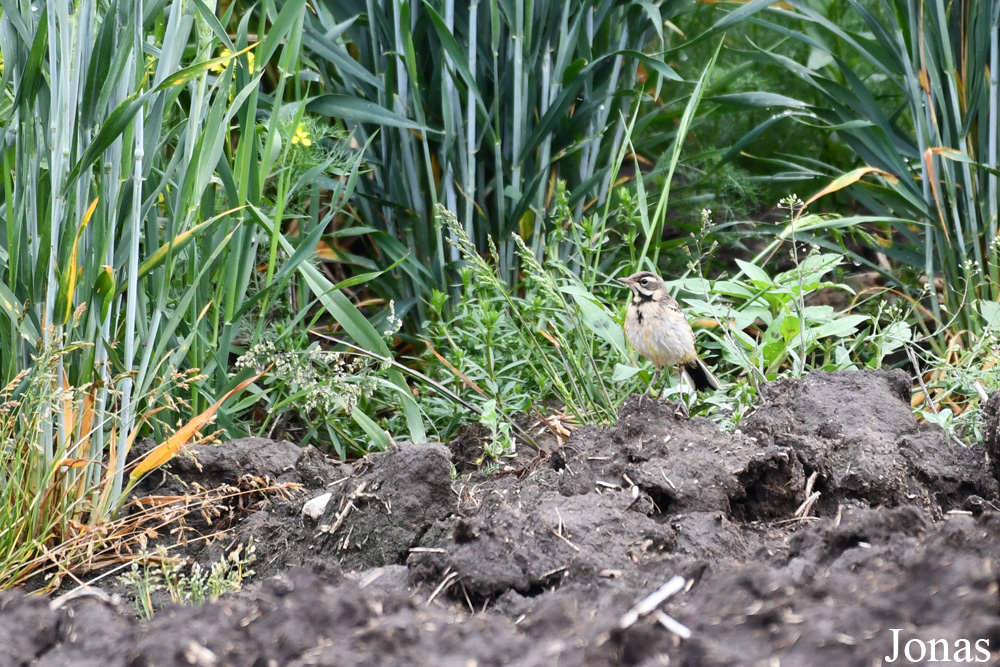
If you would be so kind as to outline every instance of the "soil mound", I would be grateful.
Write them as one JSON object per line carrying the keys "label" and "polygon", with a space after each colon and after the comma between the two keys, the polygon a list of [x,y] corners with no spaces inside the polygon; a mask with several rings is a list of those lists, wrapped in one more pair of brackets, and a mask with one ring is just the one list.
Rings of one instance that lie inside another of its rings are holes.
{"label": "soil mound", "polygon": [[936,428],[919,428],[909,406],[910,381],[905,372],[816,372],[798,381],[782,380],[763,387],[761,408],[746,420],[745,430],[763,444],[793,449],[807,474],[818,473],[815,489],[821,493],[819,504],[828,513],[841,504],[864,507],[921,504],[935,515],[959,507],[972,495],[996,497],[998,488],[988,468],[982,465],[982,452],[956,444]]}
{"label": "soil mound", "polygon": [[[679,418],[672,405],[634,397],[625,404],[614,427],[578,429],[564,449],[524,458],[505,472],[453,482],[449,450],[440,444],[410,445],[371,455],[351,466],[331,464],[307,449],[300,453],[278,443],[244,441],[212,450],[219,465],[201,459],[201,474],[176,461],[165,479],[238,478],[249,470],[260,478],[293,480],[305,489],[288,501],[274,497],[199,555],[206,563],[252,537],[263,581],[199,607],[169,606],[143,624],[111,603],[87,597],[51,609],[47,602],[10,592],[0,597],[0,664],[202,665],[451,665],[772,665],[869,665],[892,656],[895,639],[943,640],[950,660],[961,661],[967,638],[973,659],[979,639],[1000,650],[1000,514],[995,512],[999,489],[982,449],[968,449],[951,442],[936,428],[918,428],[908,408],[908,380],[903,373],[819,373],[765,387],[760,407],[735,433],[723,433],[707,420]],[[687,582],[660,606],[629,617],[630,609],[678,574]]]}

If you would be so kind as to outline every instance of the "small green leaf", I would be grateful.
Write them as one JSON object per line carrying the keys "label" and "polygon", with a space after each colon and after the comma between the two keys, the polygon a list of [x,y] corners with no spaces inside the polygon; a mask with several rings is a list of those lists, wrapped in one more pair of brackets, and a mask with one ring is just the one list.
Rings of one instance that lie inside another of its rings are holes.
{"label": "small green leaf", "polygon": [[783,358],[786,347],[786,343],[783,341],[775,341],[762,346],[761,350],[765,366],[769,367],[772,366],[779,357]]}
{"label": "small green leaf", "polygon": [[584,323],[590,331],[606,342],[622,355],[626,354],[625,343],[623,329],[607,310],[597,300],[592,293],[587,292],[582,286],[572,286],[584,289],[584,293],[568,290],[565,286],[559,290],[571,295],[579,308]]}
{"label": "small green leaf", "polygon": [[[47,11],[48,7],[46,2],[43,6],[37,27],[19,88],[11,108],[16,109],[23,102],[27,102],[29,107],[33,105],[39,86],[42,80],[42,63],[46,52],[48,29]],[[3,13],[5,17],[16,16],[18,11],[9,9]]]}
{"label": "small green leaf", "polygon": [[621,383],[633,377],[641,372],[641,368],[626,365],[619,363],[615,366],[612,378],[613,383]]}
{"label": "small green leaf", "polygon": [[125,132],[135,115],[143,106],[154,91],[148,91],[140,95],[135,94],[124,101],[111,113],[102,125],[97,135],[84,151],[82,155],[67,177],[63,190],[64,196],[69,191],[82,171],[90,167],[107,148],[120,136]]}
{"label": "small green leaf", "polygon": [[780,330],[782,337],[786,343],[790,342],[795,336],[797,336],[801,329],[799,318],[793,315],[788,315],[781,321]]}
{"label": "small green leaf", "polygon": [[587,61],[583,58],[578,58],[571,63],[566,69],[563,74],[562,84],[566,85],[574,80],[587,65]]}
{"label": "small green leaf", "polygon": [[371,450],[385,451],[392,445],[386,432],[382,429],[360,409],[357,408],[352,411],[351,416],[354,422],[367,434],[371,441]]}
{"label": "small green leaf", "polygon": [[765,270],[759,267],[754,264],[740,259],[735,259],[736,262],[743,272],[752,280],[754,280],[764,284],[770,284],[773,282]]}
{"label": "small green leaf", "polygon": [[115,290],[114,283],[114,271],[112,266],[104,265],[99,270],[95,282],[94,291],[97,296],[100,312],[100,317],[102,321],[106,318],[111,307]]}
{"label": "small green leaf", "polygon": [[870,320],[869,316],[863,315],[846,315],[812,329],[812,333],[815,339],[827,337],[833,337],[842,338],[853,335],[861,324]]}
{"label": "small green leaf", "polygon": [[285,41],[289,32],[302,15],[307,0],[289,0],[284,2],[277,16],[267,31],[259,52],[259,65],[263,70],[280,45]]}

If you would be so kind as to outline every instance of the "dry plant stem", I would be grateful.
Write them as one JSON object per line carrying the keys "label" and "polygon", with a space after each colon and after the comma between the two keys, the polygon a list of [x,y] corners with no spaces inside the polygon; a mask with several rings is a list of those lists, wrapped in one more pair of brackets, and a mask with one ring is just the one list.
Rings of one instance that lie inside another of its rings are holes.
{"label": "dry plant stem", "polygon": [[450,567],[446,575],[427,600],[426,605],[430,605],[437,596],[452,585],[457,580],[459,576],[457,572],[450,571]]}
{"label": "dry plant stem", "polygon": [[974,387],[981,401],[985,403],[989,398],[989,397],[982,384],[980,380],[977,379],[974,383]]}
{"label": "dry plant stem", "polygon": [[[76,580],[72,573],[79,570],[96,570],[115,565],[113,569],[85,582],[79,582],[76,587],[56,600],[72,595],[121,570],[146,555],[131,553],[132,547],[138,544],[138,537],[161,532],[190,514],[226,500],[257,493],[278,493],[287,498],[286,493],[292,486],[277,483],[257,489],[232,491],[213,494],[214,489],[184,496],[148,496],[134,500],[130,504],[143,509],[128,517],[98,525],[83,532],[25,565],[28,574],[12,584],[23,583],[28,577],[54,569]],[[66,565],[67,554],[87,554],[86,558]],[[211,537],[200,535],[192,538],[183,537],[178,540],[189,544]]]}
{"label": "dry plant stem", "polygon": [[92,587],[86,584],[82,584],[72,591],[50,601],[49,608],[54,611],[57,611],[70,601],[85,597],[93,597],[110,606],[114,605],[117,596],[111,595],[100,589]]}
{"label": "dry plant stem", "polygon": [[323,533],[334,534],[343,524],[349,514],[355,508],[353,501],[365,495],[364,492],[368,485],[368,481],[363,481],[347,498],[345,504],[335,519],[334,524],[320,525],[319,532]]}
{"label": "dry plant stem", "polygon": [[805,494],[806,498],[794,513],[794,517],[799,518],[803,518],[807,516],[815,503],[821,495],[819,491],[812,492],[813,487],[818,475],[818,471],[814,471],[807,480],[805,488]]}
{"label": "dry plant stem", "polygon": [[676,575],[666,583],[634,606],[621,617],[619,624],[620,629],[626,629],[635,623],[640,617],[648,614],[653,611],[664,601],[683,589],[686,583],[684,577]]}
{"label": "dry plant stem", "polygon": [[910,360],[913,365],[917,380],[925,397],[925,401],[933,414],[937,415],[938,411],[923,380],[922,374],[918,360],[916,355],[910,347],[907,347],[907,354]]}

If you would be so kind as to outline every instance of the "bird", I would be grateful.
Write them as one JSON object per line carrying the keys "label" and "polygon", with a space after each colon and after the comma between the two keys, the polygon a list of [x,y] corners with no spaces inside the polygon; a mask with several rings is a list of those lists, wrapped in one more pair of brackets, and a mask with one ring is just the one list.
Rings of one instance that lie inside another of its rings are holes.
{"label": "bird", "polygon": [[[681,307],[668,290],[662,278],[651,271],[641,271],[627,277],[616,279],[631,289],[632,298],[628,306],[624,327],[626,339],[640,355],[653,362],[657,369],[650,382],[645,395],[649,395],[664,366],[678,366],[680,379],[687,376],[697,391],[712,389],[721,390],[721,383],[700,358],[696,349],[694,334]],[[686,405],[681,401],[682,411],[687,414]]]}

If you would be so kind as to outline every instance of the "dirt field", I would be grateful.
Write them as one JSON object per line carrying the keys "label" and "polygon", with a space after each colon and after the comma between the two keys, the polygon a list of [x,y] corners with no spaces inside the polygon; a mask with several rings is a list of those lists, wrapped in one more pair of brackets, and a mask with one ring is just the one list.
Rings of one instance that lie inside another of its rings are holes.
{"label": "dirt field", "polygon": [[[904,373],[825,373],[770,385],[759,408],[734,435],[720,432],[710,421],[678,417],[670,404],[630,398],[614,428],[579,428],[564,448],[538,456],[525,449],[511,471],[452,479],[452,459],[462,474],[466,442],[402,446],[344,466],[291,444],[252,439],[199,450],[202,472],[186,459],[172,463],[172,473],[208,486],[250,475],[300,483],[305,488],[289,500],[274,499],[257,512],[238,512],[228,534],[196,554],[206,564],[252,537],[257,549],[256,583],[197,608],[165,605],[150,622],[137,621],[132,603],[83,596],[52,610],[49,599],[0,593],[0,664],[125,666],[202,665],[455,665],[629,665],[846,667],[912,663],[902,654],[893,663],[894,639],[909,649],[917,664],[961,664],[1000,656],[1000,518],[997,483],[985,449],[959,447],[934,428],[918,428],[909,408],[910,381]],[[678,575],[685,580],[678,590],[655,608],[634,610],[634,606]],[[324,493],[332,494],[321,515],[303,516],[303,504]],[[177,491],[177,480],[160,474],[146,488],[160,493]]]}

